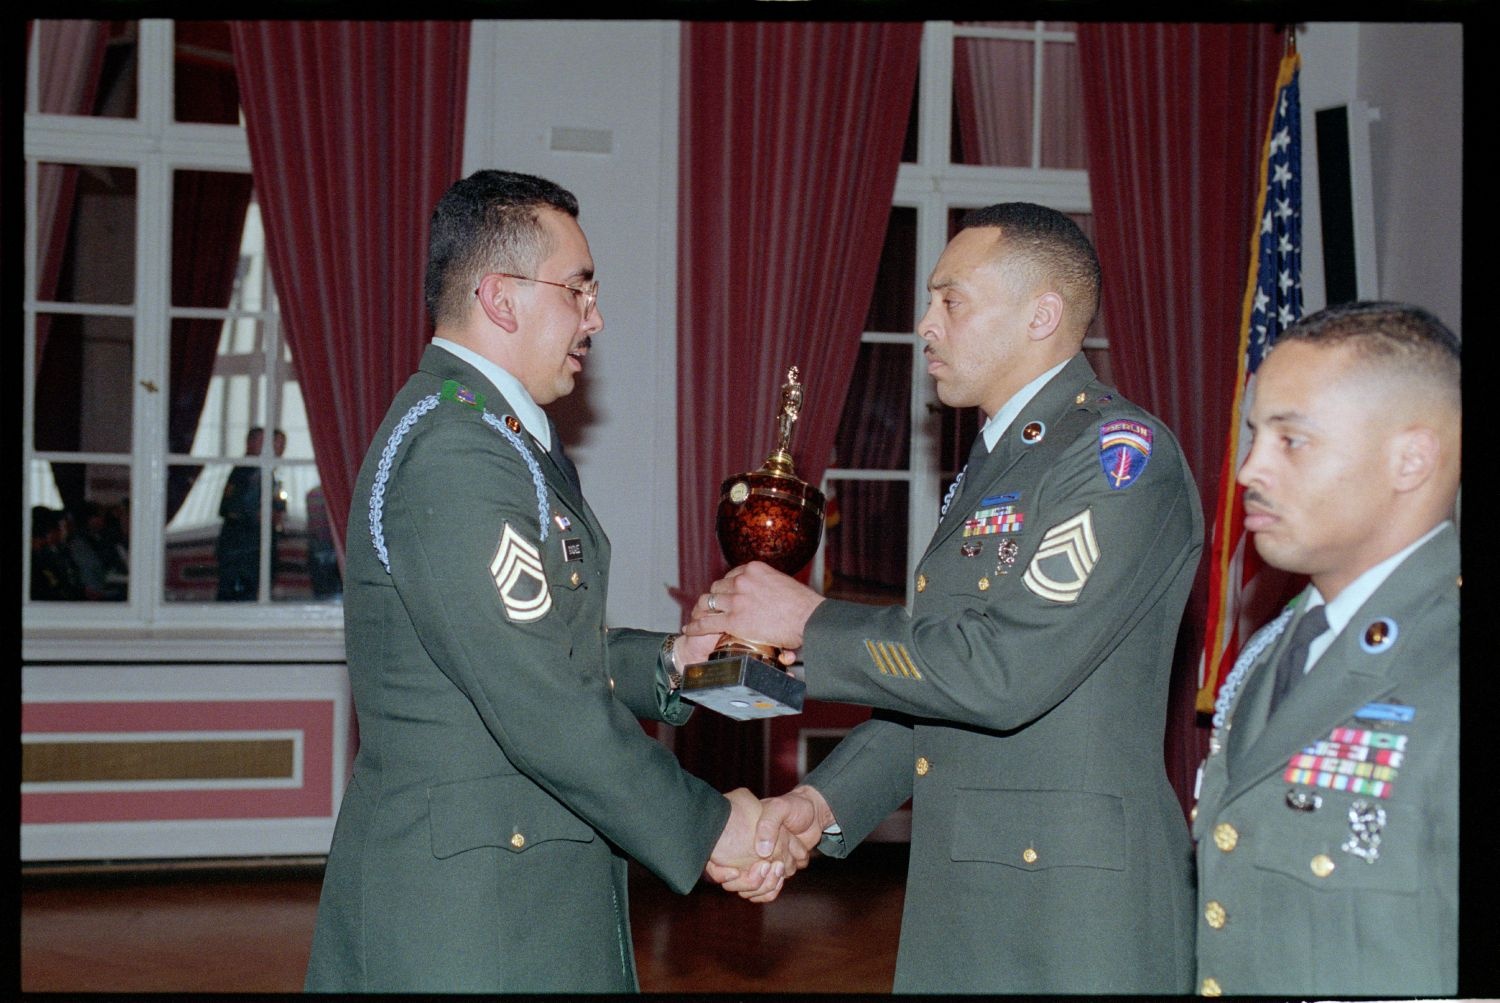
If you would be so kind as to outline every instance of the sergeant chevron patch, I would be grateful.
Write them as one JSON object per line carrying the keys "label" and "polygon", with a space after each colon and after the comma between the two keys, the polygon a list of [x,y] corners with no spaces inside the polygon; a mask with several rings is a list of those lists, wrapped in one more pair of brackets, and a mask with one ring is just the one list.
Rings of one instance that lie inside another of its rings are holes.
{"label": "sergeant chevron patch", "polygon": [[1043,598],[1062,603],[1073,603],[1081,593],[1101,553],[1093,531],[1091,509],[1087,510],[1047,530],[1043,536],[1038,550],[1023,575],[1023,582],[1030,591]]}
{"label": "sergeant chevron patch", "polygon": [[550,610],[552,603],[539,550],[506,523],[497,552],[489,567],[509,618],[516,622],[532,622],[541,618]]}

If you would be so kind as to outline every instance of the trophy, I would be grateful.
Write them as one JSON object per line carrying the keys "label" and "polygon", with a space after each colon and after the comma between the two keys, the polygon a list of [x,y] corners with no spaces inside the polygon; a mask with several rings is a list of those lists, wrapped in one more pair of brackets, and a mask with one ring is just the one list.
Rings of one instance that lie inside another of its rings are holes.
{"label": "trophy", "polygon": [[[715,532],[726,560],[735,567],[756,559],[790,576],[800,571],[815,554],[822,531],[825,499],[823,493],[795,476],[789,446],[803,399],[803,387],[793,365],[782,388],[776,448],[758,470],[739,474],[722,481]],[[806,685],[782,669],[777,646],[724,635],[707,661],[686,667],[681,685],[683,697],[738,721],[801,713]]]}

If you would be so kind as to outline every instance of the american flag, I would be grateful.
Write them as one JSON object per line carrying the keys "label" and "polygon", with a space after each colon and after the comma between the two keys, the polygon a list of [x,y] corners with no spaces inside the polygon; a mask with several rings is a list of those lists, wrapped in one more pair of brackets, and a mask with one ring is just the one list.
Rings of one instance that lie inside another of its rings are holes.
{"label": "american flag", "polygon": [[1197,710],[1211,713],[1218,688],[1247,636],[1271,617],[1286,598],[1286,576],[1263,564],[1243,528],[1243,491],[1234,479],[1249,447],[1242,411],[1247,389],[1263,357],[1281,333],[1301,316],[1301,155],[1298,80],[1300,57],[1292,50],[1282,59],[1276,87],[1276,97],[1264,144],[1252,260],[1242,310],[1237,379],[1212,537],[1207,627],[1198,678]]}

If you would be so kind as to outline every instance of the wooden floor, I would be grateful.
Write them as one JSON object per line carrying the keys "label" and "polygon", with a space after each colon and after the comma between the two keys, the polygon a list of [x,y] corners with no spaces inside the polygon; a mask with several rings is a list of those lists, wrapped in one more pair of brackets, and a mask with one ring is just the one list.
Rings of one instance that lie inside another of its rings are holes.
{"label": "wooden floor", "polygon": [[[30,869],[23,874],[21,892],[21,989],[27,992],[300,992],[310,945],[322,868],[305,864],[210,866],[154,870]],[[905,844],[866,844],[848,861],[821,859],[795,878],[776,903],[757,907],[702,882],[689,896],[677,896],[644,870],[632,870],[632,917],[641,988],[646,993],[889,993],[892,984],[906,864]]]}

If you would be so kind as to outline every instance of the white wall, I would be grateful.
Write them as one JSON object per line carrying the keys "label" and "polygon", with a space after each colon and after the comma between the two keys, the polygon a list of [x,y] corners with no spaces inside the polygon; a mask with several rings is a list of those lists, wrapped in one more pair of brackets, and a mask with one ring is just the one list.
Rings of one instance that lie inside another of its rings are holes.
{"label": "white wall", "polygon": [[1309,23],[1299,29],[1304,149],[1304,298],[1308,311],[1325,305],[1315,151],[1314,112],[1362,100],[1371,109],[1370,152],[1377,290],[1378,298],[1407,301],[1426,307],[1461,335],[1462,145],[1463,28],[1458,24],[1362,23]]}
{"label": "white wall", "polygon": [[[676,284],[678,25],[674,22],[624,21],[474,21],[463,173],[485,168],[516,170],[549,178],[572,191],[581,202],[580,222],[590,242],[600,286],[599,306],[605,321],[574,394],[548,407],[579,470],[588,499],[609,535],[613,551],[609,620],[614,625],[674,629],[681,616],[665,589],[677,583],[676,398]],[[607,153],[554,148],[569,144],[606,147]],[[557,136],[556,129],[590,130],[581,137]]]}

